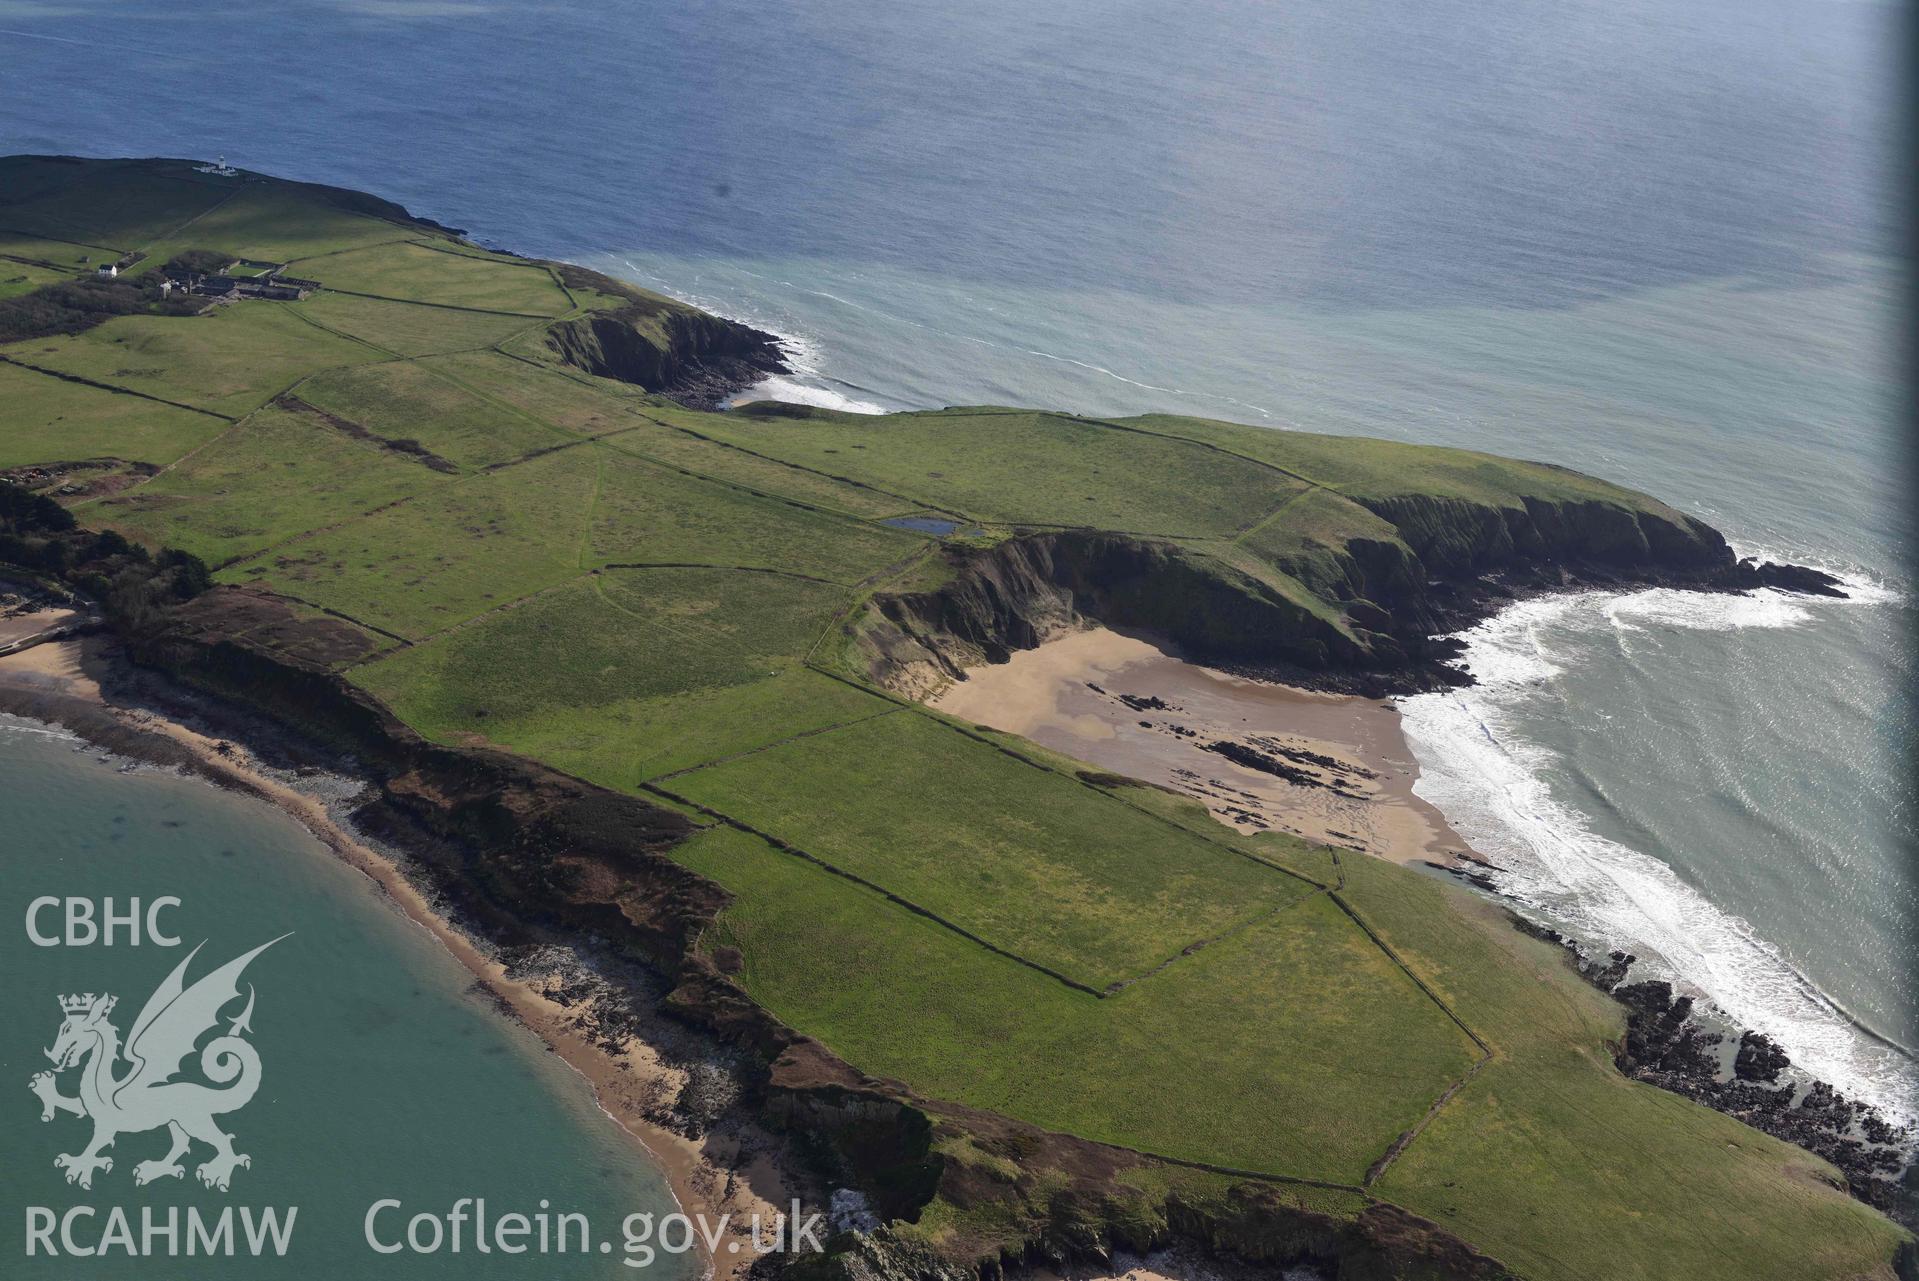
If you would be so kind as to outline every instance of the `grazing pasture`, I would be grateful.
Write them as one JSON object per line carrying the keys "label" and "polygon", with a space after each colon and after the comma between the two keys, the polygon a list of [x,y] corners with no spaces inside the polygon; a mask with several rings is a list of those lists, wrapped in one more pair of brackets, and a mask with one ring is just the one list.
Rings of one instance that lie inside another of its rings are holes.
{"label": "grazing pasture", "polygon": [[392,705],[423,733],[452,742],[471,735],[533,755],[610,786],[633,788],[646,778],[896,708],[893,704],[805,669],[799,661],[840,604],[841,591],[829,585],[778,575],[726,569],[608,570],[586,576],[352,672],[353,679]]}
{"label": "grazing pasture", "polygon": [[572,305],[545,265],[436,248],[410,241],[397,241],[300,260],[297,273],[335,290],[447,307],[520,314],[535,317],[561,315]]}
{"label": "grazing pasture", "polygon": [[742,833],[721,828],[683,845],[679,858],[738,894],[716,939],[742,949],[745,988],[772,1010],[870,1072],[916,1082],[933,1094],[1141,1151],[1244,1170],[1357,1185],[1368,1166],[1476,1058],[1474,1047],[1324,895],[1301,896],[1235,934],[1107,998],[1091,996],[986,950],[862,887]]}
{"label": "grazing pasture", "polygon": [[1142,813],[1064,775],[1036,768],[918,712],[904,712],[794,741],[671,779],[669,791],[725,813],[884,889],[1004,951],[1097,990],[1136,978],[1195,944],[1213,939],[1311,891],[1311,885]]}
{"label": "grazing pasture", "polygon": [[221,306],[204,315],[185,317],[134,315],[114,318],[80,334],[9,344],[0,354],[58,372],[237,419],[258,408],[320,370],[384,359],[382,351],[309,325],[283,303],[250,301]]}
{"label": "grazing pasture", "polygon": [[[201,176],[188,163],[0,158],[0,294],[76,278],[125,253],[144,271],[187,251],[281,262],[326,286],[303,301],[218,304],[199,315],[124,315],[75,336],[0,344],[0,464],[92,526],[204,557],[226,588],[188,607],[248,622],[234,640],[338,670],[429,739],[498,747],[697,816],[706,828],[668,853],[733,896],[699,946],[723,948],[745,994],[852,1065],[917,1093],[1154,1156],[1097,1192],[1232,1221],[1250,1205],[1292,1204],[1342,1223],[1417,1215],[1521,1276],[1545,1281],[1885,1277],[1902,1230],[1838,1190],[1821,1160],[1616,1071],[1623,1011],[1485,900],[1422,873],[1272,834],[1240,836],[1182,797],[1094,771],[1017,738],[947,721],[879,686],[875,645],[917,646],[886,598],[959,585],[952,625],[973,629],[1032,590],[972,558],[1023,533],[1099,530],[1206,583],[1226,609],[1355,645],[1379,617],[1354,596],[1357,555],[1408,566],[1460,528],[1501,528],[1521,507],[1573,503],[1611,530],[1678,516],[1659,502],[1543,463],[1158,415],[1114,421],[989,406],[869,417],[775,404],[706,414],[567,364],[548,337],[552,320],[613,312],[636,342],[666,343],[672,304],[585,272],[486,252],[369,196],[253,176]],[[1020,1242],[992,1198],[963,1205],[939,1195],[897,1232],[972,1259]],[[1021,1174],[1024,1154],[943,1132],[937,1156],[987,1187]],[[945,516],[958,528],[940,537],[880,523],[907,514]],[[1097,612],[1097,590],[1061,577],[1076,610]]]}
{"label": "grazing pasture", "polygon": [[1068,415],[980,408],[882,416],[812,412],[794,419],[769,413],[708,416],[702,429],[718,439],[794,465],[867,484],[905,499],[898,511],[921,507],[963,514],[990,523],[1087,527],[1170,536],[1230,536],[1263,516],[1300,489],[1299,482],[1260,464],[1167,436],[1125,430]]}
{"label": "grazing pasture", "polygon": [[106,457],[158,464],[170,463],[220,434],[229,424],[219,418],[57,378],[16,365],[0,362],[0,406],[4,406],[5,430],[0,432],[0,467]]}

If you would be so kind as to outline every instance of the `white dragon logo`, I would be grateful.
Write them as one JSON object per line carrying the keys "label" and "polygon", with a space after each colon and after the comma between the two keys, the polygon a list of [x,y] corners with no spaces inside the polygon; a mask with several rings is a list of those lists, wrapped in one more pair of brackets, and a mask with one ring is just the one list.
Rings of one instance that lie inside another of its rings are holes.
{"label": "white dragon logo", "polygon": [[[248,963],[280,939],[273,939],[186,986],[184,974],[204,943],[195,947],[152,994],[131,1027],[123,1052],[132,1069],[117,1077],[114,1069],[122,1054],[118,1031],[108,1019],[118,1000],[114,996],[89,994],[61,997],[64,1019],[53,1047],[44,1052],[56,1067],[33,1076],[30,1087],[43,1103],[42,1122],[64,1112],[93,1119],[94,1135],[83,1151],[54,1158],[68,1182],[90,1190],[95,1171],[111,1173],[113,1161],[102,1153],[121,1135],[168,1127],[172,1147],[162,1159],[138,1162],[133,1171],[136,1185],[185,1174],[180,1161],[196,1139],[214,1148],[214,1155],[195,1171],[202,1184],[226,1191],[235,1167],[250,1166],[250,1157],[233,1150],[232,1139],[213,1119],[244,1107],[258,1090],[261,1070],[258,1053],[241,1035],[249,1031],[255,996],[249,984],[246,1005],[224,1034],[211,1039],[199,1053],[200,1071],[220,1089],[194,1082],[172,1080],[203,1034],[217,1026],[221,1009],[239,996],[238,979]],[[55,1075],[84,1061],[77,1098],[59,1094]]]}

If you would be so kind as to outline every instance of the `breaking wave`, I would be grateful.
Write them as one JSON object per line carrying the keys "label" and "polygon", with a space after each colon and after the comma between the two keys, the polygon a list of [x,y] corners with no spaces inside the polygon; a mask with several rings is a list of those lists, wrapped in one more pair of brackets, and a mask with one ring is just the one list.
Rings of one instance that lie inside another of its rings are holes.
{"label": "breaking wave", "polygon": [[[610,255],[606,261],[618,267],[616,274],[640,282],[709,313],[774,335],[792,373],[766,379],[732,399],[731,405],[761,400],[775,400],[850,413],[881,414],[888,412],[888,406],[848,392],[865,392],[861,387],[822,373],[823,355],[809,336],[792,330],[786,321],[770,317],[748,300],[716,297],[680,282],[669,281],[629,257]],[[742,274],[755,275],[738,267]]]}
{"label": "breaking wave", "polygon": [[[1919,1076],[1911,1054],[1862,1026],[1739,916],[1708,900],[1660,858],[1600,834],[1587,815],[1557,796],[1547,779],[1569,763],[1526,731],[1542,715],[1564,714],[1555,686],[1567,660],[1554,642],[1590,630],[1798,628],[1833,604],[1761,590],[1746,597],[1655,589],[1629,593],[1591,592],[1520,602],[1461,636],[1476,686],[1405,698],[1398,705],[1422,774],[1414,787],[1479,851],[1504,870],[1498,887],[1588,944],[1629,949],[1642,959],[1634,975],[1665,977],[1698,994],[1735,1024],[1767,1032],[1789,1052],[1795,1065],[1894,1116],[1913,1120]],[[1859,599],[1898,599],[1897,593],[1848,577]]]}
{"label": "breaking wave", "polygon": [[795,377],[775,376],[755,385],[729,402],[734,405],[763,400],[774,400],[846,412],[866,414],[881,414],[887,412],[883,405],[849,396],[832,388],[801,381]]}

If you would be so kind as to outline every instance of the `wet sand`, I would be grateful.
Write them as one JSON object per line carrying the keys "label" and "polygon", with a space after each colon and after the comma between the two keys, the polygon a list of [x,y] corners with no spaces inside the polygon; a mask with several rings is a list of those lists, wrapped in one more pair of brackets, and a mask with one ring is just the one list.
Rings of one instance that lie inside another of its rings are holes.
{"label": "wet sand", "polygon": [[1185,662],[1142,640],[1097,628],[1062,635],[999,665],[975,668],[930,701],[940,711],[1026,738],[1104,770],[1170,788],[1204,803],[1218,819],[1243,832],[1278,831],[1403,862],[1455,863],[1478,860],[1433,807],[1412,793],[1418,769],[1389,702],[1258,682]]}
{"label": "wet sand", "polygon": [[[687,1074],[665,1062],[657,1050],[636,1036],[611,1050],[594,1037],[592,1002],[563,1003],[548,994],[549,981],[522,981],[442,914],[391,858],[356,838],[334,818],[323,801],[287,783],[236,745],[222,742],[145,710],[112,705],[82,668],[79,641],[52,641],[0,658],[0,687],[75,699],[107,711],[130,729],[163,736],[185,751],[214,782],[268,801],[296,820],[340,858],[369,877],[408,919],[426,930],[518,1019],[591,1084],[600,1108],[634,1140],[663,1172],[680,1207],[688,1214],[729,1215],[742,1226],[722,1236],[715,1254],[698,1244],[708,1275],[726,1281],[742,1276],[756,1257],[746,1224],[756,1212],[768,1221],[790,1198],[792,1181],[774,1158],[761,1154],[743,1163],[737,1138],[690,1139],[650,1120],[648,1112],[683,1089]],[[750,1133],[753,1149],[762,1154],[779,1146],[769,1135]]]}

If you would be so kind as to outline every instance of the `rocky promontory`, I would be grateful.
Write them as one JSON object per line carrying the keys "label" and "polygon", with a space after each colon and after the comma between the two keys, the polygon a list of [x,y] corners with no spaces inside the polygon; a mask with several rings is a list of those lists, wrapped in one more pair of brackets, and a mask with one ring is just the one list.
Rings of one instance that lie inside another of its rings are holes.
{"label": "rocky promontory", "polygon": [[695,409],[717,409],[736,394],[774,374],[789,371],[775,336],[645,291],[590,270],[569,264],[554,264],[568,289],[587,290],[627,300],[617,308],[596,311],[552,325],[547,336],[548,346],[566,362],[586,372],[630,383]]}
{"label": "rocky promontory", "polygon": [[1200,661],[1311,688],[1380,696],[1468,683],[1471,676],[1455,664],[1463,646],[1452,637],[1519,599],[1554,592],[1665,587],[1721,593],[1769,589],[1832,597],[1845,596],[1840,581],[1817,569],[1738,558],[1719,532],[1694,518],[1599,501],[1564,503],[1526,497],[1514,504],[1401,497],[1353,500],[1380,520],[1383,529],[1272,556],[1264,565],[1232,560],[1208,546],[1093,530],[1021,531],[989,547],[959,546],[945,550],[945,579],[932,589],[882,594],[860,631],[872,678],[905,691],[926,688],[1084,621],[1159,635]]}

